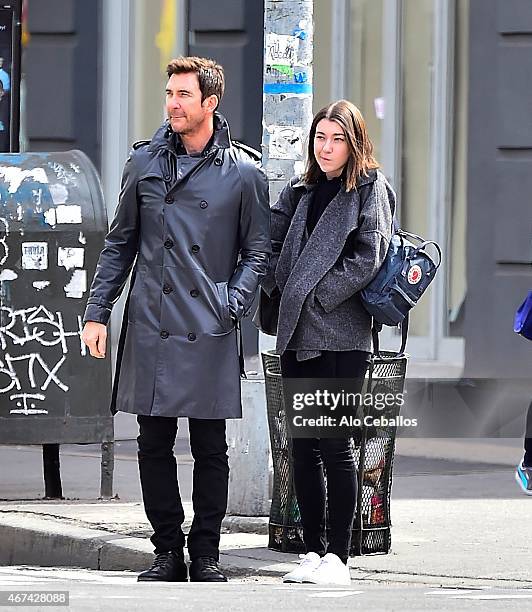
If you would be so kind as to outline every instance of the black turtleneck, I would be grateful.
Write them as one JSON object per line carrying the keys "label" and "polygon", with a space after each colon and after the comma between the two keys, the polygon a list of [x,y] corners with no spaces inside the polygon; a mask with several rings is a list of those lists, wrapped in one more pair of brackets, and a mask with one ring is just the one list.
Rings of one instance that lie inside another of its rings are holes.
{"label": "black turtleneck", "polygon": [[342,180],[341,176],[328,180],[324,173],[320,178],[316,186],[313,191],[312,199],[309,208],[307,218],[307,230],[310,237],[321,216],[328,205],[337,194],[341,188]]}
{"label": "black turtleneck", "polygon": [[[174,149],[177,155],[188,155],[188,154],[178,134],[172,131],[170,135],[171,142]],[[214,131],[207,144],[205,146],[202,152],[190,155],[192,157],[203,157],[212,146],[214,141]]]}
{"label": "black turtleneck", "polygon": [[187,152],[178,134],[172,131],[169,136],[173,148],[177,156],[169,155],[168,162],[169,173],[166,180],[168,185],[172,185],[197,164],[200,158],[206,155],[207,151],[212,147],[214,140],[214,132],[213,134],[201,153],[190,155]]}

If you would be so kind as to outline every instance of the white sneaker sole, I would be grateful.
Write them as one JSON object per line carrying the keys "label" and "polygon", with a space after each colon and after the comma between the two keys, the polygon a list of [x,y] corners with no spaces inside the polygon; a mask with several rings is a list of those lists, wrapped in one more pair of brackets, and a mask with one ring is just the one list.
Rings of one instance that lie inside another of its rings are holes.
{"label": "white sneaker sole", "polygon": [[289,583],[300,584],[305,582],[305,579],[303,578],[299,578],[287,577],[283,577],[283,583]]}
{"label": "white sneaker sole", "polygon": [[319,581],[305,580],[304,579],[303,584],[314,584],[322,586],[350,586],[351,584],[351,579],[348,580],[350,581],[341,581],[343,582],[337,581]]}

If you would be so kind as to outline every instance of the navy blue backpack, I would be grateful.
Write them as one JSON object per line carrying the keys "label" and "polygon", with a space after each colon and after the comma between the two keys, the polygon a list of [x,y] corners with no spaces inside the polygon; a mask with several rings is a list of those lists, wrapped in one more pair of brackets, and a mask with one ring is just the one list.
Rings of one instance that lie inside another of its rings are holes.
{"label": "navy blue backpack", "polygon": [[[382,330],[382,326],[401,326],[402,343],[398,356],[404,355],[408,333],[409,311],[415,306],[434,278],[442,259],[441,249],[435,241],[424,241],[421,237],[399,229],[394,219],[394,232],[384,262],[376,276],[360,293],[362,304],[373,318],[372,335],[375,355],[380,356],[378,333]],[[429,245],[433,245],[438,253],[437,264],[426,250]],[[412,241],[418,242],[417,247]]]}

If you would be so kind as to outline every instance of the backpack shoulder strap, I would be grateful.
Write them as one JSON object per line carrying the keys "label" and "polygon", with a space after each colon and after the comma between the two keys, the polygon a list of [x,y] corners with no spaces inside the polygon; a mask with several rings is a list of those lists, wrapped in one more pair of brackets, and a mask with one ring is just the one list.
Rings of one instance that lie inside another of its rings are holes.
{"label": "backpack shoulder strap", "polygon": [[[409,323],[409,311],[400,324],[401,328],[401,345],[397,357],[403,357],[405,352],[408,337]],[[376,357],[381,358],[379,338],[379,334],[382,329],[383,325],[377,322],[373,319],[372,329],[373,353]]]}
{"label": "backpack shoulder strap", "polygon": [[409,311],[401,323],[401,346],[399,352],[398,357],[403,357],[406,347],[407,340],[408,336],[409,322]]}

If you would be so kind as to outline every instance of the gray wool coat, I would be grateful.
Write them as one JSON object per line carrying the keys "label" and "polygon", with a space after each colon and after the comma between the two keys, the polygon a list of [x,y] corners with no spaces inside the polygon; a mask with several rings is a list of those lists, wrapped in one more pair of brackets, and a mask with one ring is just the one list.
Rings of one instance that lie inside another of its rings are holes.
{"label": "gray wool coat", "polygon": [[314,187],[294,177],[280,194],[277,203],[271,207],[272,254],[267,274],[260,282],[270,296],[277,286],[281,294],[276,350],[280,354],[287,350],[297,350],[300,361],[316,356],[322,351],[372,350],[371,331],[371,318],[361,304],[358,293],[374,278],[384,260],[392,234],[395,205],[395,194],[382,172],[374,170],[366,177],[360,177],[356,190],[347,193],[343,186],[334,199],[329,203],[311,235],[307,240],[306,221]]}
{"label": "gray wool coat", "polygon": [[139,143],[132,152],[125,166],[119,203],[97,267],[83,320],[106,323],[131,270],[132,277],[119,346],[111,409],[138,414],[170,417],[185,416],[203,419],[237,418],[241,416],[240,373],[235,324],[251,307],[261,277],[266,272],[270,248],[268,181],[252,149],[231,141],[227,121],[216,112],[214,137],[211,145],[178,177],[172,174],[171,164],[179,164],[168,124],[164,124],[150,141]]}

